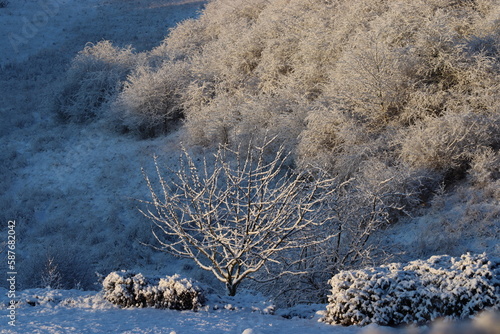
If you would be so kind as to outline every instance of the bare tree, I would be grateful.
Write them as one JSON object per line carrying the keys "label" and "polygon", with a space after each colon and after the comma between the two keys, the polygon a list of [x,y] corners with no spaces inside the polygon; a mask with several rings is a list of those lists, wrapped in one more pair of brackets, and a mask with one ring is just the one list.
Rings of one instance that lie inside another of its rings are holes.
{"label": "bare tree", "polygon": [[[320,240],[328,236],[328,242],[306,245],[301,248],[283,254],[279,259],[279,263],[271,263],[265,266],[264,271],[255,278],[258,285],[256,289],[266,294],[272,294],[278,304],[288,306],[298,303],[316,302],[321,303],[326,302],[329,287],[328,280],[335,274],[348,268],[357,268],[374,264],[381,260],[385,260],[389,255],[385,253],[384,245],[380,245],[380,240],[374,240],[374,234],[388,223],[390,204],[385,201],[387,194],[367,193],[355,188],[355,181],[351,180],[336,188],[339,195],[328,201],[332,204],[327,210],[329,217],[329,222],[326,226],[317,228],[313,231],[307,231],[314,235]],[[293,275],[282,275],[287,272]]]}
{"label": "bare tree", "polygon": [[148,203],[151,209],[143,213],[158,227],[152,230],[162,249],[179,256],[193,259],[200,268],[212,272],[218,280],[226,284],[228,295],[234,296],[240,283],[246,278],[250,278],[268,262],[277,261],[280,253],[324,242],[333,236],[326,235],[322,237],[306,232],[316,226],[328,223],[329,218],[323,214],[327,211],[322,209],[335,190],[334,183],[331,179],[323,180],[311,179],[309,175],[291,173],[282,166],[287,157],[282,147],[267,162],[264,155],[270,148],[270,141],[262,146],[249,149],[242,154],[239,149],[233,151],[221,145],[215,154],[214,163],[209,165],[205,159],[202,166],[197,166],[186,150],[181,158],[181,167],[176,171],[172,171],[173,179],[170,183],[164,178],[155,158],[155,164],[160,187],[159,191],[155,190],[155,186],[148,176],[144,173],[152,198]]}

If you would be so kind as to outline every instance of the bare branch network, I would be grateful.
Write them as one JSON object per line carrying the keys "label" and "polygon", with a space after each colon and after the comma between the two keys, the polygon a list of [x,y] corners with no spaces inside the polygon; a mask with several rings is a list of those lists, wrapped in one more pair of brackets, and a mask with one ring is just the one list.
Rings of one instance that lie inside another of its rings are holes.
{"label": "bare branch network", "polygon": [[152,230],[162,249],[179,256],[193,259],[200,268],[211,272],[222,282],[226,284],[228,295],[235,295],[239,284],[246,278],[250,278],[268,262],[277,261],[279,253],[326,242],[332,235],[318,236],[311,232],[319,225],[328,224],[330,219],[325,213],[328,200],[336,190],[333,179],[318,180],[307,174],[295,174],[285,171],[283,164],[288,156],[281,146],[269,162],[264,158],[271,142],[267,142],[264,146],[249,149],[243,153],[220,146],[212,166],[205,159],[200,167],[196,165],[188,152],[184,150],[180,168],[176,171],[171,171],[173,179],[170,183],[164,178],[156,159],[155,163],[160,189],[156,190],[153,181],[143,172],[153,200],[144,202],[151,205],[147,212],[142,212],[158,227]]}

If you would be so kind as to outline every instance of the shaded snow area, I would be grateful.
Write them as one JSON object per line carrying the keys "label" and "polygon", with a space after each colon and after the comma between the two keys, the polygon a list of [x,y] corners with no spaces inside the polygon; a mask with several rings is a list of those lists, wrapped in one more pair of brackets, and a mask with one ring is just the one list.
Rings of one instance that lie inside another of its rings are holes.
{"label": "shaded snow area", "polygon": [[5,66],[10,63],[21,63],[45,50],[65,54],[71,57],[88,42],[95,43],[102,40],[110,40],[121,46],[131,44],[136,50],[141,51],[148,49],[162,40],[175,23],[194,16],[202,7],[205,1],[193,0],[88,0],[84,1],[66,0],[43,0],[37,1],[23,0],[9,1],[8,7],[0,9],[0,44],[2,51],[0,55],[0,66]]}

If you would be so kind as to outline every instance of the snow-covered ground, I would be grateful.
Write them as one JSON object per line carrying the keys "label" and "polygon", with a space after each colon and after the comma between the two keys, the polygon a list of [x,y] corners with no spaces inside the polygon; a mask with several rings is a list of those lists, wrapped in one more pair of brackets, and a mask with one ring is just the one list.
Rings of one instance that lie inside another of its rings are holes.
{"label": "snow-covered ground", "polygon": [[42,0],[38,1],[22,0],[10,1],[6,8],[0,8],[0,46],[2,51],[0,55],[0,66],[4,66],[10,63],[20,63],[44,50],[55,51],[71,57],[88,42],[94,43],[103,40],[110,40],[119,45],[125,45],[132,44],[134,48],[140,51],[151,48],[154,44],[158,44],[173,26],[178,22],[196,15],[206,1],[194,0],[90,0],[83,1],[67,0]]}
{"label": "snow-covered ground", "polygon": [[7,326],[8,310],[5,305],[5,297],[0,308],[0,334],[49,333],[66,333],[70,334],[99,333],[135,333],[168,334],[174,332],[178,334],[203,333],[255,333],[327,333],[348,334],[359,333],[362,329],[354,326],[348,327],[326,325],[318,321],[320,315],[314,313],[315,308],[301,309],[298,313],[309,314],[309,318],[305,319],[294,317],[289,319],[279,315],[266,314],[269,305],[257,297],[244,293],[240,296],[232,298],[226,297],[209,301],[209,305],[197,312],[189,311],[162,310],[149,308],[133,309],[135,308],[121,309],[104,300],[100,293],[92,293],[73,290],[35,289],[24,291],[20,297],[22,303],[17,310],[16,327]]}

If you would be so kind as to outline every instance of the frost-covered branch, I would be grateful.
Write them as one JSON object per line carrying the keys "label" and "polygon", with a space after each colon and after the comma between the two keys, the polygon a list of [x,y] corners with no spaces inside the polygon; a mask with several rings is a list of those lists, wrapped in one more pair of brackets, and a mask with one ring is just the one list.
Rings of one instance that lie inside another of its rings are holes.
{"label": "frost-covered branch", "polygon": [[[319,238],[311,232],[313,227],[328,223],[329,217],[322,208],[336,190],[333,179],[317,180],[305,174],[295,174],[284,170],[283,164],[287,157],[282,147],[275,153],[270,161],[266,161],[265,152],[269,150],[270,141],[260,147],[251,147],[243,153],[221,146],[216,153],[213,165],[209,165],[205,159],[201,167],[196,165],[188,152],[184,151],[179,169],[173,172],[173,181],[167,183],[155,159],[157,182],[153,182],[144,172],[145,179],[151,193],[150,210],[142,212],[158,227],[153,232],[162,249],[179,256],[193,259],[200,268],[211,272],[221,281],[225,283],[229,295],[234,295],[241,282],[250,277],[270,261],[278,261],[278,254],[302,247],[306,247],[324,242],[333,236],[326,234]],[[160,190],[155,189],[158,183]]]}

